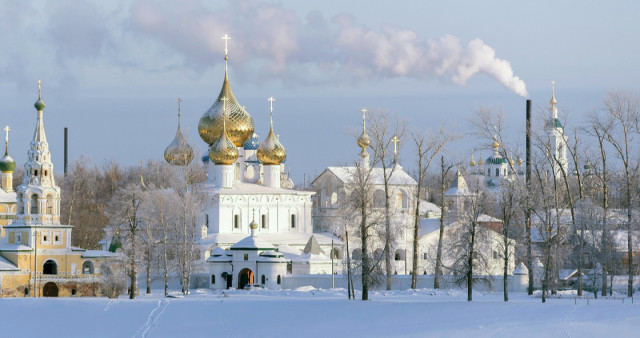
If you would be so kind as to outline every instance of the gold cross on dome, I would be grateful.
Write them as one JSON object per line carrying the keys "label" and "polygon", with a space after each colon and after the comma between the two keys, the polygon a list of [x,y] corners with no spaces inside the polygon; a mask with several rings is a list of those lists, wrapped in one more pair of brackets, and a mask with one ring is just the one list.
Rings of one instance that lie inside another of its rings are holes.
{"label": "gold cross on dome", "polygon": [[224,40],[225,40],[225,57],[228,53],[228,40],[232,39],[226,34],[221,38]]}
{"label": "gold cross on dome", "polygon": [[226,101],[230,100],[225,97],[223,97],[219,100],[223,101],[223,114],[226,114]]}
{"label": "gold cross on dome", "polygon": [[37,81],[39,93],[39,98],[41,98],[41,85],[42,81],[40,80]]}
{"label": "gold cross on dome", "polygon": [[270,101],[270,111],[272,115],[273,109],[273,102],[276,100],[272,97],[270,97],[266,100]]}
{"label": "gold cross on dome", "polygon": [[9,126],[6,126],[4,129],[6,135],[5,137],[7,143],[9,139],[9,132],[10,130]]}
{"label": "gold cross on dome", "polygon": [[367,109],[364,108],[360,110],[363,114],[363,121],[366,117],[366,115]]}
{"label": "gold cross on dome", "polygon": [[181,102],[183,101],[179,96],[176,101],[177,101],[178,105],[178,117],[180,117],[181,109]]}
{"label": "gold cross on dome", "polygon": [[398,135],[394,135],[394,136],[391,141],[394,143],[394,155],[397,155],[397,145],[400,141],[400,139],[396,136]]}

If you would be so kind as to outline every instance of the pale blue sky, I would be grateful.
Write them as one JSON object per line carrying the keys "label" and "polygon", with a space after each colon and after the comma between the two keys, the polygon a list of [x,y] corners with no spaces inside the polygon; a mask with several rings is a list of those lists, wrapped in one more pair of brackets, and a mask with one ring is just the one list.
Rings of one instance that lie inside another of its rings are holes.
{"label": "pale blue sky", "polygon": [[[176,131],[176,97],[183,97],[183,125],[198,154],[207,148],[197,135],[197,121],[219,93],[223,72],[221,35],[230,34],[230,78],[235,95],[254,117],[258,134],[265,136],[268,126],[268,96],[275,96],[275,127],[289,153],[287,162],[296,181],[327,166],[353,162],[359,150],[344,128],[359,126],[360,107],[383,108],[407,117],[417,128],[435,128],[442,120],[454,124],[463,132],[470,130],[466,120],[478,105],[501,106],[510,114],[513,142],[520,144],[525,100],[506,87],[522,79],[537,110],[543,114],[550,96],[550,80],[556,80],[559,107],[568,110],[576,123],[591,110],[599,108],[602,96],[610,89],[639,90],[640,48],[637,42],[639,3],[632,1],[534,1],[399,1],[387,2],[359,1],[185,1],[53,2],[0,0],[0,124],[12,127],[10,153],[22,165],[35,120],[36,79],[44,80],[45,124],[57,172],[62,170],[62,127],[70,127],[70,158],[86,155],[96,162],[112,158],[128,166],[150,158],[159,159]],[[438,72],[440,66],[459,56],[478,59],[479,71],[460,81],[464,71],[454,67]],[[468,156],[471,147],[482,146],[470,136],[453,147],[459,157]],[[494,67],[502,61],[509,61],[513,75],[498,79],[503,69]],[[401,154],[407,168],[412,166],[409,147]],[[496,56],[486,59],[473,51],[485,51],[492,48]],[[469,42],[480,38],[481,48],[471,49]]]}

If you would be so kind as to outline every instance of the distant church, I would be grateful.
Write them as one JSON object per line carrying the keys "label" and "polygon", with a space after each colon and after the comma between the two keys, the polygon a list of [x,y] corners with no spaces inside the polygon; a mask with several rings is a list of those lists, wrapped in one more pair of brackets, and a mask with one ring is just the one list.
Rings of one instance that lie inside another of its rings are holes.
{"label": "distant church", "polygon": [[116,255],[107,251],[87,250],[71,246],[72,226],[60,224],[60,197],[61,189],[55,183],[54,173],[43,121],[43,112],[45,105],[42,99],[39,80],[39,96],[34,106],[38,112],[35,131],[28,153],[28,159],[24,166],[25,172],[23,181],[15,193],[12,188],[12,178],[16,165],[8,152],[8,126],[6,129],[6,154],[0,161],[0,168],[2,179],[2,191],[0,191],[0,211],[3,217],[0,222],[0,297],[44,297],[71,296],[100,296],[100,267],[102,263]]}

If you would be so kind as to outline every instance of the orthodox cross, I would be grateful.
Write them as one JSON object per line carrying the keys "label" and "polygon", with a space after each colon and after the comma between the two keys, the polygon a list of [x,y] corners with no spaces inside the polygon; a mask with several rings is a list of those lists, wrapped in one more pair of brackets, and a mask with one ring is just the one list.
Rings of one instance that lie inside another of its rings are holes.
{"label": "orthodox cross", "polygon": [[363,108],[362,110],[361,108],[361,111],[363,115],[362,114],[363,118],[363,132],[365,129],[365,122],[367,109]]}
{"label": "orthodox cross", "polygon": [[9,126],[7,126],[4,128],[5,134],[5,139],[8,144],[9,138],[9,133],[10,129]]}
{"label": "orthodox cross", "polygon": [[38,80],[37,83],[38,83],[39,97],[40,99],[41,97],[41,85],[42,81],[40,80]]}
{"label": "orthodox cross", "polygon": [[221,38],[224,40],[225,40],[225,57],[228,53],[228,40],[232,39],[226,34]]}
{"label": "orthodox cross", "polygon": [[398,135],[394,135],[394,136],[391,141],[392,142],[394,143],[394,155],[398,156],[397,155],[397,145],[400,141],[400,139],[396,136]]}
{"label": "orthodox cross", "polygon": [[270,101],[270,111],[272,115],[273,109],[273,102],[276,100],[272,97],[270,97],[269,96],[268,101]]}
{"label": "orthodox cross", "polygon": [[219,100],[223,101],[223,130],[226,130],[226,101],[229,100],[225,97],[223,97]]}

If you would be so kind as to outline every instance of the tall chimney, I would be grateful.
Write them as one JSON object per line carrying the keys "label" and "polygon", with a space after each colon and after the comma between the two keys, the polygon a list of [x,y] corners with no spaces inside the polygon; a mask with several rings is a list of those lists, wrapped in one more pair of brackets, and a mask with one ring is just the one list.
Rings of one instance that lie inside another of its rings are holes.
{"label": "tall chimney", "polygon": [[66,126],[64,129],[64,173],[65,177],[67,175],[68,165],[68,129]]}
{"label": "tall chimney", "polygon": [[531,100],[527,98],[526,103],[526,183],[528,188],[530,187],[531,179]]}

